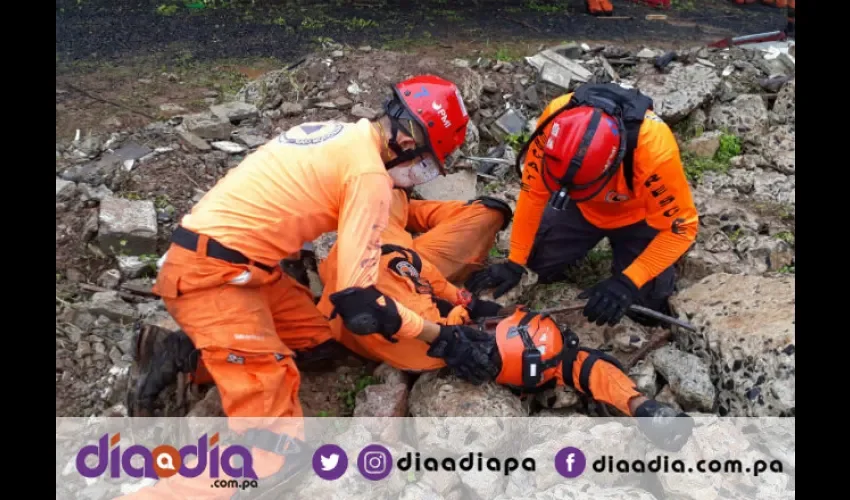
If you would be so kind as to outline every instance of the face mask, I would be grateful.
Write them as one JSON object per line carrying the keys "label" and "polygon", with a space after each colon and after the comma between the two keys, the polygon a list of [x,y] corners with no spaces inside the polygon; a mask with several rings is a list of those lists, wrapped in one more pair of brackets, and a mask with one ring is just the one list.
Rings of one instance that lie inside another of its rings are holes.
{"label": "face mask", "polygon": [[414,165],[403,167],[395,167],[388,170],[388,173],[393,180],[396,187],[407,188],[426,183],[434,179],[440,175],[440,170],[436,161],[431,158],[426,158],[422,161]]}

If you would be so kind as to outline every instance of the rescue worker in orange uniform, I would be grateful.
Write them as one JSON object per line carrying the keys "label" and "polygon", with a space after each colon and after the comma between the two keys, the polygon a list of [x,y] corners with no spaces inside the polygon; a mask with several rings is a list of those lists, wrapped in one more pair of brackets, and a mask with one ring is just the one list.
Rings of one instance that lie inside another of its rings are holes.
{"label": "rescue worker in orange uniform", "polygon": [[[190,360],[158,359],[138,381],[146,395],[155,392],[163,376],[202,365],[219,389],[223,409],[234,431],[243,435],[242,444],[251,447],[255,470],[260,479],[292,471],[283,458],[303,436],[303,428],[293,427],[303,415],[298,393],[301,379],[293,357],[334,339],[328,321],[315,307],[310,291],[283,272],[279,263],[325,232],[339,231],[338,291],[328,298],[348,330],[363,335],[378,333],[389,341],[410,337],[445,345],[444,354],[461,364],[474,360],[475,342],[486,337],[467,327],[439,325],[425,319],[375,289],[381,257],[381,234],[387,226],[394,184],[422,183],[444,173],[445,159],[464,142],[469,118],[458,88],[451,82],[427,74],[397,84],[385,106],[386,115],[375,121],[302,123],[257,149],[213,187],[180,223],[163,258],[154,289],[195,349],[178,349],[179,353],[196,352],[195,364]],[[213,488],[207,472],[194,479],[172,476],[127,497],[132,498],[229,498],[236,489]],[[264,428],[252,428],[256,419],[238,420],[233,417],[272,417]]]}
{"label": "rescue worker in orange uniform", "polygon": [[[498,232],[509,224],[512,213],[510,206],[500,200],[485,196],[469,201],[435,201],[410,199],[407,189],[394,189],[389,223],[382,235],[382,254],[376,289],[426,319],[438,324],[461,325],[483,317],[494,316],[503,308],[500,304],[478,298],[452,283],[462,283],[472,271],[482,269]],[[404,338],[390,341],[379,335],[354,335],[336,318],[330,323],[334,334],[346,348],[366,358],[385,362],[400,370],[419,372],[445,367],[448,361],[439,355],[443,346],[437,343],[431,345],[414,338]],[[338,288],[340,254],[338,245],[333,245],[326,259],[317,266],[324,289],[317,308],[328,315],[333,307],[330,298]],[[471,381],[468,371],[463,366],[454,368],[459,376]],[[414,238],[411,233],[423,233]]]}
{"label": "rescue worker in orange uniform", "polygon": [[[522,392],[532,393],[554,386],[570,386],[598,401],[612,405],[625,415],[638,418],[638,427],[658,446],[669,451],[679,451],[691,435],[694,423],[692,417],[667,405],[646,397],[637,390],[634,383],[623,372],[617,360],[601,351],[580,347],[577,335],[568,328],[564,332],[552,318],[521,306],[515,312],[498,323],[492,342],[491,363],[497,370],[496,382]],[[619,371],[593,369],[599,364],[616,365]]]}
{"label": "rescue worker in orange uniform", "polygon": [[675,289],[675,264],[694,243],[698,228],[698,216],[681,160],[677,142],[671,130],[652,110],[652,100],[635,90],[626,89],[614,83],[584,85],[571,93],[556,98],[543,111],[537,128],[517,159],[518,166],[528,150],[516,209],[508,259],[472,276],[466,284],[471,292],[478,294],[485,288],[495,288],[493,296],[497,298],[518,284],[527,267],[538,274],[540,284],[563,280],[565,268],[585,256],[603,237],[607,237],[613,250],[612,275],[581,294],[579,298],[588,299],[583,311],[588,320],[597,324],[616,325],[625,314],[646,325],[658,324],[628,311],[633,303],[670,315],[668,299]]}

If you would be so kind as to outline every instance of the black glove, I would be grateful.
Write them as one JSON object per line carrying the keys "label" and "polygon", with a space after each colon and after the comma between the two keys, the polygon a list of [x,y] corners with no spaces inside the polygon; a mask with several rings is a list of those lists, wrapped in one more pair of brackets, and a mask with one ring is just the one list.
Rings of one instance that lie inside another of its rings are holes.
{"label": "black glove", "polygon": [[588,299],[583,312],[589,321],[601,326],[607,323],[611,326],[617,325],[631,305],[638,293],[638,289],[629,278],[622,274],[618,274],[599,283],[581,293],[577,298],[582,299]]}
{"label": "black glove", "polygon": [[359,335],[380,334],[393,343],[398,342],[393,337],[402,326],[402,321],[395,303],[390,297],[382,294],[372,286],[367,288],[350,288],[330,295],[329,299],[335,305],[329,319],[334,319],[338,314],[342,317],[345,327],[353,333]]}
{"label": "black glove", "polygon": [[503,306],[497,302],[484,300],[477,297],[474,297],[467,308],[468,312],[469,310],[470,317],[474,322],[481,318],[492,317],[497,315],[503,308]]}
{"label": "black glove", "polygon": [[686,444],[693,431],[694,421],[692,417],[682,412],[678,412],[674,409],[655,400],[646,401],[637,408],[634,415],[638,420],[638,426],[645,435],[655,444],[666,451],[677,452]]}
{"label": "black glove", "polygon": [[441,326],[439,336],[431,344],[427,354],[432,357],[443,359],[448,367],[453,369],[454,373],[460,378],[473,384],[478,385],[494,380],[499,372],[500,368],[497,360],[498,352],[494,336],[468,326]]}
{"label": "black glove", "polygon": [[492,265],[487,268],[473,274],[466,282],[466,287],[474,294],[478,295],[482,290],[497,287],[493,294],[493,298],[499,298],[519,283],[526,270],[520,265],[508,260],[506,262]]}

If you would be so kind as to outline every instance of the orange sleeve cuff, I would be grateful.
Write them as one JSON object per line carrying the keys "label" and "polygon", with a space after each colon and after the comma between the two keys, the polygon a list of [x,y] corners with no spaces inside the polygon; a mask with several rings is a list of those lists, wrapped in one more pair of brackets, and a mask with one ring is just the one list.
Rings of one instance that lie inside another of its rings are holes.
{"label": "orange sleeve cuff", "polygon": [[424,327],[424,319],[397,301],[396,304],[400,316],[402,320],[402,325],[396,335],[399,338],[414,338],[421,334]]}

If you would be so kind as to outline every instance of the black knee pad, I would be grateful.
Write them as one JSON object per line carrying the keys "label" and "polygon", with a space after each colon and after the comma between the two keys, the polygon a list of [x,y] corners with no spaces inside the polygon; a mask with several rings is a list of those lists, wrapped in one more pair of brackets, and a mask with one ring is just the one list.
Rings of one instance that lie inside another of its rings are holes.
{"label": "black knee pad", "polygon": [[[592,393],[589,383],[589,378],[593,367],[596,362],[600,360],[607,362],[618,368],[621,372],[626,373],[625,369],[619,361],[611,355],[600,350],[582,347],[578,347],[569,351],[564,358],[562,369],[563,378],[565,383],[574,388],[579,390],[594,400],[596,399]],[[588,356],[582,364],[579,379],[580,388],[576,388],[573,384],[572,375],[573,364],[577,361],[577,356],[579,351],[587,352]]]}
{"label": "black knee pad", "polygon": [[492,209],[499,211],[503,216],[503,224],[500,230],[506,229],[512,220],[513,212],[509,205],[505,202],[496,198],[485,196],[481,196],[469,201],[466,205],[471,205],[477,201],[486,207]]}

